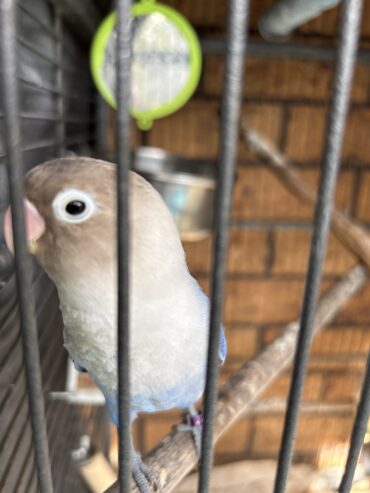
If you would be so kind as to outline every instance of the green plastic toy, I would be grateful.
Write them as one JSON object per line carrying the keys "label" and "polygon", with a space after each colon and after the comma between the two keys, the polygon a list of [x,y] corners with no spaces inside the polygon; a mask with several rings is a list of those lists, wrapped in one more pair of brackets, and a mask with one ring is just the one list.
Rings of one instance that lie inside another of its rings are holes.
{"label": "green plastic toy", "polygon": [[[196,33],[186,19],[174,9],[151,0],[143,0],[132,6],[133,26],[133,52],[131,82],[131,113],[141,129],[150,129],[153,120],[166,116],[176,111],[186,103],[196,89],[200,76],[202,59],[200,46]],[[93,79],[101,95],[111,107],[116,107],[115,94],[116,78],[115,61],[117,12],[112,12],[103,20],[94,37],[91,49],[90,62]]]}

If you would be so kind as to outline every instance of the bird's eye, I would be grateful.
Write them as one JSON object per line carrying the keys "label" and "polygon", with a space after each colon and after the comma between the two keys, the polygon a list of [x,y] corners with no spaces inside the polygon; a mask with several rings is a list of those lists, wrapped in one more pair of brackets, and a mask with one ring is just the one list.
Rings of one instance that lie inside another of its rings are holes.
{"label": "bird's eye", "polygon": [[86,221],[93,214],[97,211],[97,207],[95,201],[89,193],[81,190],[73,189],[67,189],[57,194],[57,195],[54,199],[52,205],[54,213],[57,219],[63,222],[72,223],[80,223]]}
{"label": "bird's eye", "polygon": [[82,201],[78,200],[74,200],[69,202],[66,206],[66,212],[71,215],[77,215],[83,213],[86,208],[86,204]]}

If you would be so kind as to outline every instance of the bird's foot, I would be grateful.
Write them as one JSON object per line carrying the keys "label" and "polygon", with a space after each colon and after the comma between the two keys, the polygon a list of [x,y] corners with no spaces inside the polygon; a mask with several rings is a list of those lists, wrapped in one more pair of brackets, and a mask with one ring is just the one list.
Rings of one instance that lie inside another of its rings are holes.
{"label": "bird's foot", "polygon": [[202,413],[195,410],[192,408],[186,416],[186,423],[178,425],[178,431],[190,431],[192,434],[194,442],[197,452],[198,460],[201,455],[201,444],[203,424],[203,417]]}
{"label": "bird's foot", "polygon": [[141,493],[152,493],[159,490],[158,481],[155,474],[153,472],[142,460],[141,456],[136,451],[133,456],[132,469],[132,473],[135,481]]}

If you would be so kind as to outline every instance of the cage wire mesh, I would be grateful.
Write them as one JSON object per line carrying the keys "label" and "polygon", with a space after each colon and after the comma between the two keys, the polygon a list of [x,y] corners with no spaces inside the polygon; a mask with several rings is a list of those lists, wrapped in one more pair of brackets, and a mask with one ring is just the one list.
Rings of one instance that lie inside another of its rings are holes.
{"label": "cage wire mesh", "polygon": [[[51,490],[51,481],[46,464],[51,460],[55,491],[65,491],[70,488],[88,491],[78,474],[70,457],[70,450],[78,447],[80,434],[89,433],[95,442],[106,448],[106,417],[101,409],[89,408],[83,413],[60,402],[52,402],[47,399],[50,390],[64,389],[66,357],[60,350],[62,343],[62,325],[55,288],[35,264],[27,264],[26,270],[27,284],[20,273],[18,281],[21,296],[17,296],[12,260],[5,248],[1,237],[0,284],[1,360],[0,490],[6,492],[30,492]],[[88,75],[86,52],[64,21],[55,5],[42,1],[34,1],[31,6],[28,2],[2,2],[1,7],[1,77],[2,81],[0,149],[0,205],[1,223],[9,197],[7,165],[16,182],[22,183],[21,160],[26,166],[26,171],[36,164],[68,151],[87,153],[94,140],[93,127],[94,95]],[[38,471],[42,472],[38,479],[32,440],[39,432],[45,418],[48,431],[49,447],[44,438],[38,440]],[[41,354],[41,370],[46,407],[44,415],[37,363],[39,349]],[[23,366],[23,352],[32,352],[30,363],[33,367],[26,383],[26,372]],[[28,319],[33,333],[23,350],[22,341],[28,334],[23,317]],[[36,336],[31,295],[35,292],[38,332]],[[36,378],[37,394],[33,394],[34,406],[32,412],[27,395],[34,390],[32,380]],[[30,425],[29,411],[38,423],[32,432]],[[22,322],[18,301],[23,298]],[[96,427],[92,425],[91,419],[96,419]]]}
{"label": "cage wire mesh", "polygon": [[[46,401],[45,413],[43,397],[51,387],[63,387],[62,370],[65,366],[65,357],[57,350],[62,341],[54,335],[47,354],[39,361],[39,349],[47,347],[49,334],[62,324],[57,309],[50,313],[50,303],[56,299],[56,293],[43,274],[31,264],[26,249],[22,200],[23,162],[30,166],[70,150],[90,154],[93,143],[93,95],[83,61],[87,53],[77,51],[77,42],[66,27],[61,6],[36,0],[31,11],[29,3],[1,0],[1,71],[4,138],[0,167],[1,181],[5,183],[5,162],[8,170],[10,201],[12,207],[15,250],[15,276],[9,257],[2,261],[0,296],[7,308],[1,314],[2,366],[8,373],[11,384],[1,391],[1,411],[4,416],[0,430],[1,453],[0,484],[3,492],[24,491],[66,491],[78,484],[79,492],[85,488],[71,471],[66,444],[87,427],[95,420],[94,429],[90,433],[102,449],[106,441],[104,412],[89,409],[84,413],[60,403]],[[297,422],[311,341],[320,307],[316,310],[334,192],[346,120],[352,78],[355,64],[362,4],[361,0],[344,0],[332,98],[327,124],[326,141],[314,222],[314,229],[291,385],[274,491],[280,493],[285,491],[291,461]],[[204,401],[204,421],[198,492],[208,492],[213,454],[213,432],[217,419],[218,344],[224,289],[224,277],[239,121],[249,6],[246,0],[232,0],[229,4],[217,198],[215,206],[215,234],[211,290],[211,308],[207,379]],[[117,134],[118,240],[119,315],[118,332],[119,399],[119,483],[109,491],[131,492],[130,467],[129,317],[129,244],[127,179],[130,159],[129,149],[130,23],[130,0],[118,0]],[[338,491],[344,493],[350,490],[370,411],[370,365],[368,360],[357,413],[355,418],[345,472]],[[60,431],[71,418],[73,422],[66,441]],[[7,202],[7,186],[2,186],[1,209]],[[32,299],[32,285],[35,286],[36,308]],[[366,274],[362,271],[358,286],[366,280]],[[36,321],[45,329],[37,334]],[[253,368],[244,370],[254,377]],[[211,41],[208,49],[216,49]],[[12,330],[15,318],[17,330]]]}

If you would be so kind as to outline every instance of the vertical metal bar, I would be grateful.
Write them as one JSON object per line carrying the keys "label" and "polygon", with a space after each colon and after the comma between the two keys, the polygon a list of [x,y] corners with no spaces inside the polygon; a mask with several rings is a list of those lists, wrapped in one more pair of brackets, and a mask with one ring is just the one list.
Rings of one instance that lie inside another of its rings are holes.
{"label": "vertical metal bar", "polygon": [[110,149],[111,152],[113,150],[109,148],[108,142],[109,142],[110,125],[109,116],[109,108],[107,104],[103,99],[99,93],[97,93],[95,99],[95,105],[96,125],[95,130],[96,152],[99,157],[106,159]]}
{"label": "vertical metal bar", "polygon": [[58,65],[56,71],[56,87],[58,92],[57,99],[57,111],[58,119],[56,122],[56,146],[57,154],[59,157],[63,156],[65,148],[65,110],[64,103],[63,80],[63,22],[60,10],[60,8],[57,3],[54,3],[54,28],[56,40],[56,56]]}
{"label": "vertical metal bar", "polygon": [[318,198],[315,212],[314,227],[308,270],[305,287],[299,333],[298,337],[288,404],[278,462],[277,474],[275,480],[274,493],[283,493],[285,489],[294,445],[299,409],[303,388],[312,336],[314,318],[320,284],[322,265],[326,249],[326,245],[333,199],[348,108],[349,98],[356,56],[361,14],[362,0],[344,0],[341,15],[339,47],[337,57],[332,97],[327,125],[327,136],[322,165]]}
{"label": "vertical metal bar", "polygon": [[345,467],[345,471],[338,489],[338,493],[349,493],[351,489],[356,468],[360,452],[363,444],[368,422],[370,415],[370,352],[368,356],[364,379],[362,387],[361,394],[357,410],[351,437],[350,447]]}
{"label": "vertical metal bar", "polygon": [[9,180],[10,199],[12,211],[12,218],[18,298],[27,386],[29,409],[38,476],[39,488],[42,493],[49,493],[53,491],[46,430],[42,387],[33,291],[32,292],[31,264],[26,244],[25,223],[23,204],[23,173],[19,116],[19,105],[17,75],[16,32],[16,0],[1,0],[0,25],[0,45],[2,62],[1,75],[2,94],[5,114],[6,157]]}
{"label": "vertical metal bar", "polygon": [[129,493],[131,476],[130,467],[130,409],[129,366],[129,234],[129,195],[130,139],[130,120],[131,72],[131,18],[130,14],[131,0],[118,0],[117,46],[117,157],[117,196],[118,218],[117,228],[118,240],[118,387],[119,431],[119,475],[120,493]]}
{"label": "vertical metal bar", "polygon": [[215,238],[213,248],[213,258],[210,321],[206,384],[204,402],[204,422],[202,438],[202,448],[198,492],[204,493],[208,492],[210,474],[213,457],[213,433],[215,406],[217,398],[218,362],[218,357],[224,289],[224,276],[229,234],[229,218],[231,205],[237,143],[238,137],[245,50],[246,44],[249,8],[249,0],[231,0],[229,4],[229,10],[227,30],[227,42],[222,110],[221,135],[219,158],[218,181],[215,205]]}

